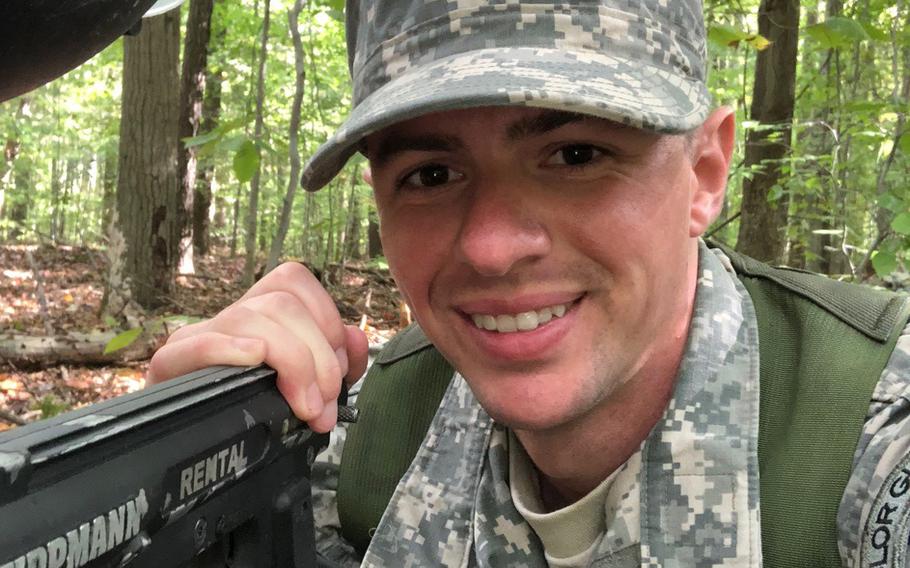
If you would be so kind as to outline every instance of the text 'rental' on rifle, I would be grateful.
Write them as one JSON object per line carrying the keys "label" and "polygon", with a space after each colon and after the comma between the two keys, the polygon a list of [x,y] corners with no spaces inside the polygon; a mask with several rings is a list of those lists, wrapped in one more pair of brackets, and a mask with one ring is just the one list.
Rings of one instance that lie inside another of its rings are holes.
{"label": "text 'rental' on rifle", "polygon": [[[315,434],[296,418],[274,384],[276,372],[266,366],[250,368],[218,367],[206,369],[138,392],[0,434],[0,568],[229,566],[234,567],[303,567],[316,565],[309,473],[316,455],[328,443],[328,434]],[[356,411],[341,406],[340,420],[356,421]]]}

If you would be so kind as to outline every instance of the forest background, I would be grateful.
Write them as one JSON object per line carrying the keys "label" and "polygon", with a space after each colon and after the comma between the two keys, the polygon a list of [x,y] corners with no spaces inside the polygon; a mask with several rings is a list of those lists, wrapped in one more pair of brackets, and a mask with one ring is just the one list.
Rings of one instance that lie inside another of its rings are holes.
{"label": "forest background", "polygon": [[[358,155],[323,192],[297,194],[301,165],[344,119],[351,105],[343,26],[343,0],[189,0],[180,9],[148,20],[137,30],[59,80],[0,106],[0,430],[141,387],[146,360],[169,332],[186,322],[213,315],[281,260],[299,260],[316,272],[335,298],[344,319],[361,325],[377,343],[410,320],[385,266],[371,192],[361,178],[364,160]],[[709,28],[709,85],[716,103],[736,108],[738,141],[723,214],[710,232],[711,237],[759,259],[827,274],[836,278],[895,288],[910,286],[910,192],[905,181],[910,173],[910,8],[905,0],[707,0],[704,7]]]}

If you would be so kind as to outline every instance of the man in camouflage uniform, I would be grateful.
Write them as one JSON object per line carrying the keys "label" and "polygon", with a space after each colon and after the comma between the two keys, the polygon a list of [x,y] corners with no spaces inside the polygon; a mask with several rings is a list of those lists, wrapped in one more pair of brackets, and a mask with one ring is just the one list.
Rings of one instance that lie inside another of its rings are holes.
{"label": "man in camouflage uniform", "polygon": [[[733,143],[733,112],[711,108],[705,82],[705,33],[699,0],[609,0],[557,3],[510,0],[357,0],[347,3],[348,42],[355,90],[352,116],[309,162],[302,183],[311,191],[326,185],[357,149],[367,156],[381,220],[384,249],[397,282],[428,338],[458,370],[411,466],[402,478],[363,558],[340,535],[333,488],[345,436],[340,428],[317,469],[316,512],[322,561],[347,566],[757,567],[763,565],[757,451],[759,416],[758,330],[752,301],[724,253],[706,248],[700,237],[720,212]],[[214,363],[250,365],[264,361],[279,370],[279,387],[299,416],[320,432],[332,428],[341,376],[360,377],[367,351],[363,334],[342,325],[327,294],[304,268],[286,264],[213,320],[182,329],[151,362],[151,383]],[[874,393],[837,520],[839,550],[844,566],[902,566],[910,522],[906,514],[909,338],[902,335]]]}

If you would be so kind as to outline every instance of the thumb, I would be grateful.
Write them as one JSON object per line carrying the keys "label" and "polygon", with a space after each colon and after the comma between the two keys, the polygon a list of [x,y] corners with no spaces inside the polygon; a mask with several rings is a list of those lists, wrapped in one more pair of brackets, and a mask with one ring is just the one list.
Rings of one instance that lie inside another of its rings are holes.
{"label": "thumb", "polygon": [[349,386],[359,380],[366,370],[368,362],[369,351],[369,346],[367,337],[364,331],[353,325],[345,325],[345,332],[346,340],[345,349],[348,360],[348,372],[344,380]]}

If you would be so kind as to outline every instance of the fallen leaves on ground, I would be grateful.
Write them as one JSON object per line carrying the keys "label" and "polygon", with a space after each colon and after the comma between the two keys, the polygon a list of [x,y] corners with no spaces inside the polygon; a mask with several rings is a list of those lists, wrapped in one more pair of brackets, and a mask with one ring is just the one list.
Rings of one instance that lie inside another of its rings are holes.
{"label": "fallen leaves on ground", "polygon": [[[45,318],[55,333],[110,329],[100,316],[106,260],[102,250],[87,247],[9,245],[0,247],[0,334],[11,332],[33,335],[45,335]],[[28,373],[0,359],[0,409],[28,422],[142,389],[148,362],[139,362],[123,366],[98,368],[60,365]],[[345,265],[331,265],[322,277],[344,320],[363,329],[372,344],[385,342],[406,322],[398,292],[387,270],[372,268],[362,262],[350,262]],[[241,297],[245,290],[239,283],[243,267],[243,258],[230,256],[225,249],[195,260],[196,275],[177,276],[175,291],[164,307],[148,315],[153,318],[179,315],[203,318],[211,317]],[[36,292],[36,272],[28,259],[27,251],[31,251],[47,302],[47,314],[42,313]],[[0,432],[14,426],[0,417]]]}

